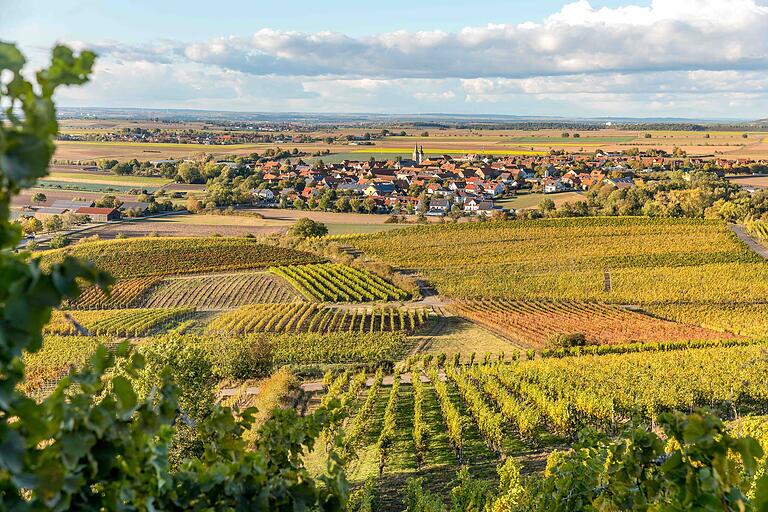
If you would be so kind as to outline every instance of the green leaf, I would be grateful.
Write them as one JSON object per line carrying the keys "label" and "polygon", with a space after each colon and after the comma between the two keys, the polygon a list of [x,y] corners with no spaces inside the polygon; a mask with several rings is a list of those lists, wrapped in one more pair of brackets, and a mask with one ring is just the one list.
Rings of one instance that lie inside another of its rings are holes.
{"label": "green leaf", "polygon": [[118,376],[112,379],[112,387],[117,400],[118,406],[121,413],[131,412],[136,407],[137,397],[130,382],[124,377]]}

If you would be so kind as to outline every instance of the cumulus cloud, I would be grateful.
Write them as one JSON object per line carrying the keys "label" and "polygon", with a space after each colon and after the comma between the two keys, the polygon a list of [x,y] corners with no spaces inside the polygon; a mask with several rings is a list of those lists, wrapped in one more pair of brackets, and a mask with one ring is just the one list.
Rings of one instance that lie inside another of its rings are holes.
{"label": "cumulus cloud", "polygon": [[192,61],[256,75],[329,75],[386,78],[456,78],[545,76],[591,72],[629,72],[671,70],[765,69],[768,65],[768,9],[752,0],[654,0],[649,7],[631,6],[595,9],[587,0],[578,0],[538,23],[498,24],[465,28],[456,32],[431,31],[417,32],[400,31],[355,38],[335,32],[309,33],[263,29],[248,37],[226,37],[179,46],[177,50],[181,56]]}
{"label": "cumulus cloud", "polygon": [[465,112],[485,111],[529,114],[599,113],[686,114],[690,115],[720,113],[729,116],[748,116],[764,106],[768,85],[768,8],[753,0],[653,0],[649,6],[593,7],[588,0],[577,0],[542,20],[516,24],[491,24],[452,31],[400,31],[355,37],[337,32],[304,32],[261,29],[248,36],[227,36],[196,42],[160,41],[134,46],[111,42],[86,45],[102,54],[94,84],[85,89],[97,97],[126,98],[150,97],[156,104],[174,98],[173,106],[190,106],[279,110],[416,112],[430,110]]}

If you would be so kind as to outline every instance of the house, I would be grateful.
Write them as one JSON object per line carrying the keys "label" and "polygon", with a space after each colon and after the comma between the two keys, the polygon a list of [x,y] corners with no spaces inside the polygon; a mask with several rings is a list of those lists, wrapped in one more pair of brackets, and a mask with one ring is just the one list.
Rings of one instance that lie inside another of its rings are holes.
{"label": "house", "polygon": [[476,214],[479,215],[490,216],[495,211],[502,211],[501,207],[496,205],[491,201],[486,200],[479,203],[477,206]]}
{"label": "house", "polygon": [[478,198],[475,197],[467,199],[464,203],[464,208],[463,208],[465,212],[475,212],[478,210],[479,206],[482,201]]}
{"label": "house", "polygon": [[363,194],[368,185],[363,184],[359,184],[354,182],[348,182],[346,183],[342,183],[338,185],[337,190],[340,191],[346,191],[350,192],[354,194]]}
{"label": "house", "polygon": [[494,197],[501,195],[507,190],[503,183],[497,182],[483,182],[482,185],[484,192]]}
{"label": "house", "polygon": [[112,208],[90,207],[81,207],[74,212],[78,215],[88,216],[92,222],[105,222],[117,220],[121,218],[120,212],[116,209]]}
{"label": "house", "polygon": [[395,187],[393,183],[372,183],[367,186],[363,191],[366,196],[385,196],[390,195],[395,192]]}
{"label": "house", "polygon": [[451,202],[450,199],[444,198],[432,198],[429,204],[429,211],[431,212],[443,214],[449,211],[451,206]]}
{"label": "house", "polygon": [[254,197],[263,201],[272,202],[275,198],[275,194],[270,189],[264,188],[266,189],[252,191]]}
{"label": "house", "polygon": [[625,177],[621,178],[612,178],[605,180],[605,183],[610,184],[619,189],[630,188],[634,186],[634,180],[630,177]]}
{"label": "house", "polygon": [[547,178],[542,181],[543,187],[543,191],[545,194],[552,193],[561,192],[567,189],[567,185],[564,184],[562,180],[554,178]]}
{"label": "house", "polygon": [[35,210],[34,217],[40,220],[43,220],[57,215],[59,216],[71,210],[67,208],[49,207],[40,207]]}

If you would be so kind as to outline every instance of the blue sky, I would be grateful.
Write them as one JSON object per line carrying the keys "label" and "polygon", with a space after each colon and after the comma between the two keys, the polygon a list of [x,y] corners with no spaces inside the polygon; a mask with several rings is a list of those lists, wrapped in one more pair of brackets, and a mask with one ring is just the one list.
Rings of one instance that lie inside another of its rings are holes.
{"label": "blue sky", "polygon": [[[0,0],[5,14],[0,19],[0,33],[3,37],[34,44],[50,44],[58,39],[113,39],[128,43],[138,43],[158,38],[194,40],[232,34],[246,35],[263,28],[309,32],[335,31],[358,36],[370,33],[403,30],[413,31],[438,29],[452,31],[468,26],[496,23],[519,23],[541,19],[560,9],[565,2],[553,0],[524,1],[520,0],[465,1],[455,0],[422,0],[418,1],[390,0],[379,2],[345,0],[272,2],[239,0],[218,3],[196,0],[138,0],[122,1],[32,0]],[[596,7],[623,5],[621,1],[596,1],[591,4]],[[651,2],[635,2],[640,6]]]}
{"label": "blue sky", "polygon": [[67,106],[202,108],[248,111],[365,112],[417,113],[438,112],[581,116],[617,115],[740,118],[768,117],[768,10],[761,0],[485,1],[354,2],[350,1],[210,2],[168,0],[100,1],[0,0],[0,39],[17,42],[27,52],[33,65],[43,62],[49,47],[57,42],[96,49],[100,56],[92,83],[83,88],[67,90],[58,99]]}

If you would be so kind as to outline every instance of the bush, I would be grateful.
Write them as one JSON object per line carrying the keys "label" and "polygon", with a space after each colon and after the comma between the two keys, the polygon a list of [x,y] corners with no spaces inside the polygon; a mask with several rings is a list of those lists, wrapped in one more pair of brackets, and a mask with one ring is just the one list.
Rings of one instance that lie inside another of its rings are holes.
{"label": "bush", "polygon": [[294,225],[289,228],[288,233],[290,235],[299,238],[303,238],[323,236],[328,233],[328,229],[324,223],[314,221],[308,218],[300,218]]}
{"label": "bush", "polygon": [[70,239],[64,235],[58,235],[51,238],[49,244],[50,248],[55,249],[62,248],[70,244]]}
{"label": "bush", "polygon": [[562,333],[558,333],[549,338],[546,343],[546,348],[551,349],[579,347],[587,345],[587,340],[584,334],[580,333],[572,333],[568,334]]}

